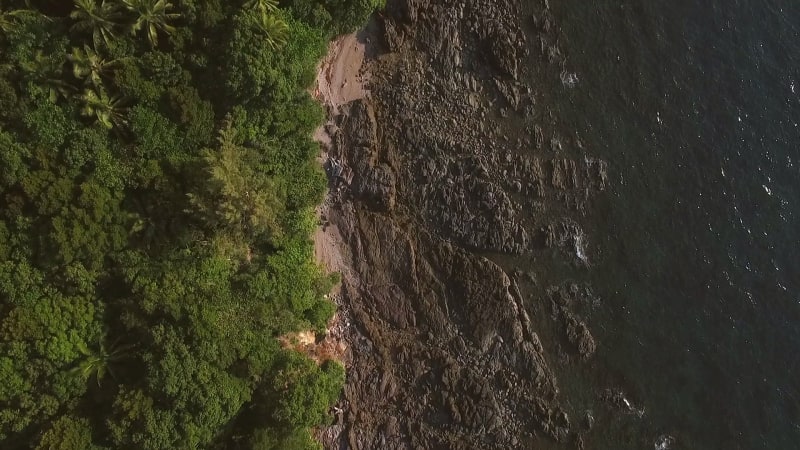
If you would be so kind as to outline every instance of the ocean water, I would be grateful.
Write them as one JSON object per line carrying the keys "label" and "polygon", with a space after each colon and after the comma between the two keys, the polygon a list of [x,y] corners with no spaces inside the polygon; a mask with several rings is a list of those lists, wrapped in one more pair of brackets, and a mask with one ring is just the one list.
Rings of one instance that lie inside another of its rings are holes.
{"label": "ocean water", "polygon": [[564,0],[550,3],[561,30],[561,46],[578,81],[571,88],[556,80],[559,115],[593,153],[609,161],[611,188],[597,206],[588,246],[594,263],[587,276],[602,301],[589,322],[600,344],[595,363],[603,374],[597,385],[620,386],[643,414],[613,420],[593,432],[587,449],[655,448],[661,434],[676,438],[671,448],[704,449],[800,449],[800,0]]}

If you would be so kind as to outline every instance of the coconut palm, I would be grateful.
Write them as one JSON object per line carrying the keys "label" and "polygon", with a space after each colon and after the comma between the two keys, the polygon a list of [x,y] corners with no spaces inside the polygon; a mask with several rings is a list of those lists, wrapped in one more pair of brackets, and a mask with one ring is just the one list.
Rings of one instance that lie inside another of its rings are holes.
{"label": "coconut palm", "polygon": [[278,9],[278,0],[248,0],[244,5],[245,8],[257,9],[258,11],[272,13],[276,12]]}
{"label": "coconut palm", "polygon": [[285,21],[276,14],[263,11],[262,10],[256,23],[256,29],[264,35],[266,44],[272,49],[276,49],[286,44],[289,30]]}
{"label": "coconut palm", "polygon": [[244,3],[244,8],[255,10],[257,15],[256,23],[256,29],[266,36],[266,43],[270,48],[275,49],[284,45],[287,41],[288,27],[285,22],[279,15],[278,0],[249,0]]}
{"label": "coconut palm", "polygon": [[165,0],[123,0],[123,3],[129,11],[133,12],[136,16],[135,21],[131,26],[131,33],[135,34],[140,31],[144,30],[151,45],[154,47],[158,44],[158,35],[159,31],[167,34],[173,33],[176,29],[167,22],[179,18],[181,14],[168,12],[173,8],[172,4]]}
{"label": "coconut palm", "polygon": [[[18,25],[18,20],[24,17],[30,18],[35,17],[48,21],[53,20],[32,9],[4,9],[0,3],[0,30],[4,33],[8,33],[16,29]],[[26,6],[30,8],[27,1]]]}
{"label": "coconut palm", "polygon": [[33,58],[20,63],[20,67],[25,74],[27,79],[46,89],[50,100],[54,102],[57,100],[59,95],[65,97],[73,90],[71,86],[62,80],[63,56],[53,55],[46,55],[40,50],[35,53]]}
{"label": "coconut palm", "polygon": [[107,372],[113,375],[110,365],[124,356],[129,347],[119,347],[108,351],[102,341],[98,343],[97,349],[91,349],[83,342],[79,343],[77,347],[79,351],[83,356],[77,366],[70,371],[74,374],[79,374],[86,382],[93,376],[95,377],[98,385],[99,386],[102,379]]}
{"label": "coconut palm", "polygon": [[125,113],[124,100],[120,95],[111,96],[100,86],[95,88],[87,88],[80,98],[84,105],[81,110],[81,114],[86,117],[94,117],[105,127],[109,129],[121,126],[125,124]]}
{"label": "coconut palm", "polygon": [[82,48],[73,48],[73,52],[66,57],[72,63],[74,76],[88,84],[90,83],[98,88],[102,86],[102,77],[111,69],[120,64],[121,60],[108,60],[99,55],[97,52],[87,45]]}
{"label": "coconut palm", "polygon": [[95,47],[98,48],[103,45],[107,48],[112,48],[116,35],[115,31],[119,24],[120,16],[120,10],[115,3],[102,0],[98,4],[96,0],[75,0],[75,9],[71,12],[70,16],[75,22],[71,28],[75,32],[91,34]]}
{"label": "coconut palm", "polygon": [[8,33],[14,30],[16,26],[16,18],[27,13],[32,13],[34,12],[23,10],[10,10],[8,11],[0,9],[0,32]]}

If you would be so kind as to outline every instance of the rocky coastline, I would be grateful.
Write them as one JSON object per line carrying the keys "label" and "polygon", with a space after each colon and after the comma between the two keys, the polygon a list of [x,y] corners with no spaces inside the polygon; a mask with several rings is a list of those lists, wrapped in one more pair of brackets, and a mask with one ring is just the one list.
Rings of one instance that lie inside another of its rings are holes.
{"label": "rocky coastline", "polygon": [[[592,251],[584,227],[595,197],[607,188],[607,163],[592,157],[577,135],[561,134],[552,110],[545,105],[536,77],[557,77],[567,90],[578,78],[567,70],[548,2],[484,1],[472,0],[444,1],[391,0],[363,31],[336,44],[315,92],[328,108],[329,121],[317,136],[324,148],[322,161],[330,179],[330,192],[319,213],[324,226],[318,234],[320,253],[330,269],[342,272],[342,285],[335,297],[340,310],[328,338],[342,343],[348,378],[341,399],[334,409],[336,422],[317,434],[326,449],[493,449],[583,447],[584,435],[592,429],[594,412],[571,410],[557,381],[558,367],[589,362],[598,347],[584,316],[597,299],[583,282],[550,274],[543,261],[556,258],[579,273],[590,267]],[[596,399],[608,407],[630,401],[613,388]]]}

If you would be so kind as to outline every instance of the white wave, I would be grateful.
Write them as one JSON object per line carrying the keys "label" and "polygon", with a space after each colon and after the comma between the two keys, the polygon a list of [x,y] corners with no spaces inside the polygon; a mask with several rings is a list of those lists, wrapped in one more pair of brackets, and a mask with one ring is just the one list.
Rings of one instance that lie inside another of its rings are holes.
{"label": "white wave", "polygon": [[566,71],[562,71],[560,75],[561,80],[563,85],[568,88],[573,88],[577,84],[579,80],[577,74],[573,72],[571,73]]}

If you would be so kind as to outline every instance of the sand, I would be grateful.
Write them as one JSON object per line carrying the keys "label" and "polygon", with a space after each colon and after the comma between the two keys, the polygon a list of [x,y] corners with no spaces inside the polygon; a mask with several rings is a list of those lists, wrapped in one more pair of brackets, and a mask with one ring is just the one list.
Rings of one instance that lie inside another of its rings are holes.
{"label": "sand", "polygon": [[[317,78],[311,94],[328,110],[329,120],[339,114],[340,106],[369,95],[364,86],[368,76],[361,70],[365,54],[365,45],[359,41],[355,33],[336,38],[329,45],[328,54],[320,63],[317,73]],[[338,272],[344,274],[347,268],[342,253],[342,239],[336,226],[318,226],[313,236],[315,258],[318,264],[322,265],[328,273]],[[326,150],[330,144],[330,138],[324,126],[320,126],[315,132],[314,139],[321,144],[320,164],[325,164],[328,157]],[[317,217],[321,219],[327,216],[330,201],[328,193],[324,201],[317,209]]]}
{"label": "sand", "polygon": [[356,99],[364,98],[367,94],[364,85],[367,75],[360,73],[365,54],[365,44],[359,41],[355,33],[338,38],[330,43],[327,56],[322,60],[319,67],[313,95],[325,105],[331,109],[329,116],[335,116],[339,111],[340,106]]}
{"label": "sand", "polygon": [[[317,160],[323,166],[327,161],[331,139],[325,129],[340,112],[339,107],[352,101],[366,97],[368,93],[364,87],[367,75],[361,71],[365,53],[365,47],[354,34],[340,37],[330,43],[327,56],[321,61],[317,71],[317,78],[311,93],[326,109],[329,122],[317,129],[314,134],[314,139],[320,143],[320,154]],[[319,224],[313,234],[314,252],[315,261],[321,266],[326,273],[340,273],[343,280],[352,277],[343,240],[337,226],[326,223],[332,201],[330,192],[327,192],[323,201],[316,209],[316,215]],[[348,349],[343,336],[351,322],[340,308],[329,323],[324,338],[319,340],[313,333],[309,332],[288,336],[283,340],[284,344],[303,352],[319,363],[327,359],[333,358],[348,366]],[[329,294],[329,299],[341,307],[341,282]]]}

